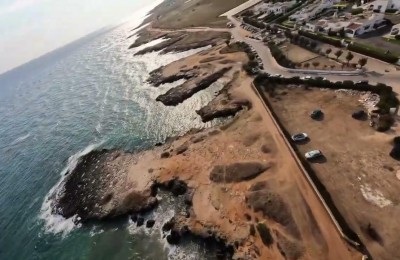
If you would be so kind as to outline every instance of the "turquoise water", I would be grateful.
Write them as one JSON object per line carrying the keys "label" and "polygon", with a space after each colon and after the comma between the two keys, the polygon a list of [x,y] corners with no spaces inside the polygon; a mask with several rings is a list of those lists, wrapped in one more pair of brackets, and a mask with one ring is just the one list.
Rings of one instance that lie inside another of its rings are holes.
{"label": "turquoise water", "polygon": [[[195,111],[211,99],[217,86],[198,94],[177,107],[166,107],[154,101],[157,96],[180,82],[155,88],[145,82],[150,71],[196,51],[161,56],[156,53],[133,57],[134,50],[127,50],[134,38],[127,39],[136,23],[127,23],[110,31],[87,38],[82,42],[23,69],[18,69],[7,75],[0,76],[0,239],[0,259],[166,259],[170,252],[170,258],[200,259],[205,247],[191,241],[177,248],[168,248],[158,232],[135,228],[127,219],[83,227],[76,226],[70,221],[49,214],[45,199],[51,189],[60,181],[63,170],[83,151],[92,149],[98,146],[133,151],[146,149],[172,135],[181,134],[194,127],[205,127],[211,125],[202,123]],[[160,226],[162,221],[173,215],[173,202],[164,199],[162,206],[152,213]]]}

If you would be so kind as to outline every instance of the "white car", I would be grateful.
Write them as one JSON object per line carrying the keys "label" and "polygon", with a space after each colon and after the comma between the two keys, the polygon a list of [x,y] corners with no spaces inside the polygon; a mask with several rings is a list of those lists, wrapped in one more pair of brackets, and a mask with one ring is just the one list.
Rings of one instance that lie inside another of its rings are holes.
{"label": "white car", "polygon": [[322,156],[322,152],[319,150],[312,150],[314,151],[310,151],[306,153],[305,154],[305,158],[309,160],[315,159],[320,157]]}

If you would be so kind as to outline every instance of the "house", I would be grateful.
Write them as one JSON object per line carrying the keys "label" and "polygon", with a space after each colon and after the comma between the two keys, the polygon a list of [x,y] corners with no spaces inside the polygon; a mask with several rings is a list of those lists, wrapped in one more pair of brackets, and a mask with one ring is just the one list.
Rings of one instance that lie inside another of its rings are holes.
{"label": "house", "polygon": [[339,17],[332,17],[315,21],[308,22],[302,29],[312,32],[318,32],[327,34],[331,32],[341,32],[343,29],[346,37],[353,37],[361,35],[365,33],[376,29],[385,24],[384,14],[370,12],[359,15],[353,16],[349,14]]}
{"label": "house", "polygon": [[253,8],[254,13],[262,15],[257,18],[262,19],[272,13],[276,15],[280,14],[285,13],[287,9],[288,9],[296,3],[296,1],[292,1],[288,2],[268,3],[263,2],[259,4],[254,7]]}
{"label": "house", "polygon": [[309,5],[303,9],[298,11],[290,16],[289,15],[289,20],[293,22],[300,23],[304,23],[309,21],[325,10],[332,7],[336,2],[339,2],[339,0],[323,0],[318,3]]}
{"label": "house", "polygon": [[384,25],[385,24],[384,15],[385,14],[379,13],[369,13],[371,14],[367,14],[359,15],[353,19],[351,21],[345,28],[345,35],[348,37],[355,37],[374,30]]}
{"label": "house", "polygon": [[381,13],[385,13],[387,9],[388,11],[389,9],[396,10],[400,10],[400,0],[375,0],[377,1],[368,2],[364,2],[364,4],[362,6],[363,9]]}

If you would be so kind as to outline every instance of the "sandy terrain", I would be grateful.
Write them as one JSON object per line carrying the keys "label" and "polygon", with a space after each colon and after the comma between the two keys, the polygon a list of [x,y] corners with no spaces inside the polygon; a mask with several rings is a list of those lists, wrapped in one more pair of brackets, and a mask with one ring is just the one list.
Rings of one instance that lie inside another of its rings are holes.
{"label": "sandy terrain", "polygon": [[[326,161],[312,164],[318,176],[331,194],[337,206],[353,229],[358,234],[375,259],[400,259],[398,236],[400,227],[395,216],[399,216],[398,202],[400,182],[396,175],[400,168],[400,164],[388,156],[392,146],[393,133],[378,133],[369,126],[367,121],[357,121],[351,117],[351,113],[362,107],[358,101],[359,97],[332,91],[306,90],[299,88],[291,88],[289,89],[280,89],[277,96],[271,99],[273,107],[286,129],[291,133],[306,132],[310,137],[310,142],[302,145],[298,145],[298,149],[303,153],[315,149],[320,149],[326,157]],[[309,117],[309,113],[316,108],[322,109],[325,114],[323,121],[314,121]]]}
{"label": "sandy terrain", "polygon": [[215,27],[226,27],[228,20],[224,17],[219,16],[247,1],[245,0],[232,0],[228,1],[224,0],[178,0],[174,1],[168,0],[161,4],[152,11],[153,15],[146,19],[144,23],[149,21],[153,21],[153,26],[159,28],[178,29],[183,28],[204,26]]}

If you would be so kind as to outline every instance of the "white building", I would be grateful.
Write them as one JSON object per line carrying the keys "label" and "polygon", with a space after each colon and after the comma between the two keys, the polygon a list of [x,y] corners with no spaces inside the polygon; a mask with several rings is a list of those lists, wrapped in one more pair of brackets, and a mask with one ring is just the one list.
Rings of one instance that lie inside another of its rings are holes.
{"label": "white building", "polygon": [[374,30],[384,25],[385,21],[384,18],[384,14],[380,13],[373,13],[366,17],[364,16],[359,16],[351,21],[345,28],[345,35],[348,37],[355,37]]}
{"label": "white building", "polygon": [[346,37],[353,37],[361,35],[364,33],[374,30],[378,28],[384,24],[384,14],[378,13],[369,12],[361,15],[352,16],[349,14],[346,16],[338,17],[340,18],[334,17],[325,19],[321,19],[317,21],[309,22],[304,26],[304,30],[315,32],[328,33],[329,31],[334,32],[338,32],[344,30]]}
{"label": "white building", "polygon": [[289,20],[295,22],[300,23],[307,22],[312,19],[325,10],[331,7],[336,3],[340,1],[341,0],[323,0],[317,4],[313,4],[308,6],[303,9],[298,11],[289,17]]}
{"label": "white building", "polygon": [[283,13],[285,13],[287,9],[288,9],[296,3],[296,1],[290,1],[292,2],[287,2],[271,3],[267,3],[263,2],[259,4],[252,8],[255,14],[262,14],[259,18],[261,19],[267,16],[272,13],[276,14],[277,15]]}
{"label": "white building", "polygon": [[363,1],[364,3],[362,6],[362,8],[368,10],[383,13],[388,9],[391,9],[400,10],[400,0],[377,0],[371,2]]}

